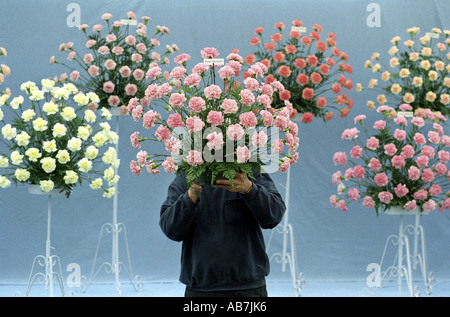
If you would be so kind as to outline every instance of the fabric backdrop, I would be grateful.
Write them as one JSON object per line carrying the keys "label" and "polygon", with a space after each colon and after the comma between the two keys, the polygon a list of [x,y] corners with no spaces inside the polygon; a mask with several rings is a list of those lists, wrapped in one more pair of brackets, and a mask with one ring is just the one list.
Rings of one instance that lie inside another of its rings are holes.
{"label": "fabric backdrop", "polygon": [[[70,2],[79,5],[81,22],[91,26],[102,22],[101,15],[108,12],[113,14],[113,19],[125,18],[128,11],[136,12],[137,17],[150,16],[149,26],[166,25],[171,33],[162,40],[167,44],[176,43],[181,51],[192,55],[192,65],[200,60],[200,50],[206,47],[216,47],[224,58],[233,48],[238,48],[242,57],[252,52],[249,42],[256,27],[264,27],[268,35],[274,32],[273,25],[280,20],[288,25],[295,19],[302,20],[308,28],[316,23],[321,24],[325,32],[334,32],[337,36],[338,48],[348,53],[353,69],[352,80],[367,85],[371,75],[364,67],[364,63],[374,51],[386,54],[393,36],[398,35],[406,38],[406,28],[416,26],[427,32],[434,27],[449,29],[450,2],[446,0],[314,0],[248,0],[244,1],[232,0],[209,1],[201,0],[128,0],[76,0],[72,1],[52,0],[0,0],[0,46],[7,48],[8,56],[0,60],[11,68],[11,74],[0,88],[10,87],[14,96],[20,94],[19,85],[26,81],[39,82],[43,78],[56,76],[67,70],[58,65],[49,66],[49,58],[53,55],[62,60],[66,56],[58,52],[59,44],[73,41],[78,48],[84,45],[84,36],[77,28],[68,25],[67,20],[72,11],[67,9]],[[356,101],[350,115],[344,119],[335,118],[325,124],[321,119],[308,124],[300,124],[300,161],[291,171],[290,204],[289,222],[293,226],[299,271],[303,272],[305,279],[340,280],[349,279],[366,280],[368,263],[380,261],[386,238],[398,230],[398,217],[383,215],[377,217],[373,209],[367,209],[357,202],[346,214],[330,206],[328,198],[337,189],[331,182],[331,175],[336,169],[332,161],[333,154],[345,148],[340,136],[345,128],[352,127],[353,119],[357,114],[365,114],[371,121],[375,113],[367,109],[366,100],[374,97],[367,93],[356,94],[353,90],[349,95]],[[119,171],[118,221],[125,224],[133,275],[140,275],[143,281],[178,280],[181,244],[168,240],[158,226],[160,207],[173,176],[163,172],[155,176],[144,173],[139,176],[132,175],[128,163],[135,158],[136,152],[129,142],[129,137],[137,127],[130,117],[119,117],[119,156],[121,160]],[[0,283],[27,282],[34,256],[44,254],[47,225],[47,196],[30,195],[26,186],[12,186],[7,189],[0,189]],[[52,253],[59,256],[64,274],[69,263],[79,263],[82,275],[89,276],[102,224],[112,222],[113,200],[104,198],[86,185],[75,189],[70,198],[54,197],[52,201],[52,225],[51,229]],[[450,279],[450,213],[434,211],[420,219],[425,229],[429,267],[438,279]],[[111,234],[104,233],[97,263],[111,262]],[[265,230],[266,242],[272,236],[269,253],[282,251],[282,236],[276,231]],[[289,273],[281,272],[279,264],[272,261],[271,278],[289,279]],[[286,174],[277,173],[271,175],[284,197]],[[375,4],[379,11],[379,25],[371,27],[369,15],[374,12],[369,4]],[[123,232],[120,233],[120,261],[127,263]],[[109,274],[99,273],[97,280],[113,280]],[[407,222],[413,222],[413,217],[407,217]]]}

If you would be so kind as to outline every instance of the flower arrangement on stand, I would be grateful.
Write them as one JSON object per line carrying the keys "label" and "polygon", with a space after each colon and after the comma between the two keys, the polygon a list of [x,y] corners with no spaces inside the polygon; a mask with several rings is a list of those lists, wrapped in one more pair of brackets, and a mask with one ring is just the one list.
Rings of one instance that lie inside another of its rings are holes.
{"label": "flower arrangement on stand", "polygon": [[[351,141],[355,145],[349,150],[350,157],[344,151],[335,153],[333,159],[335,165],[349,166],[344,172],[340,170],[334,173],[332,177],[333,184],[337,185],[337,195],[331,195],[330,200],[331,205],[346,212],[350,203],[361,200],[363,205],[368,208],[375,208],[377,215],[381,210],[385,211],[393,207],[398,207],[408,211],[417,209],[421,212],[429,212],[435,209],[440,210],[450,209],[450,174],[448,170],[450,139],[445,133],[441,122],[446,120],[440,112],[434,112],[429,109],[424,109],[419,116],[415,116],[409,120],[402,115],[398,115],[394,108],[383,105],[377,108],[377,112],[381,115],[382,119],[375,121],[373,127],[374,133],[369,133],[368,128],[365,124],[366,115],[360,115],[354,118],[355,127],[343,131],[341,139]],[[403,111],[409,111],[413,108],[407,104],[403,104],[398,108]],[[361,138],[359,128],[364,131],[366,138]],[[425,124],[426,120],[433,122]]]}
{"label": "flower arrangement on stand", "polygon": [[314,24],[311,31],[305,36],[306,28],[301,20],[294,20],[287,36],[284,22],[278,22],[273,26],[277,31],[270,36],[270,41],[265,42],[263,36],[264,28],[259,27],[254,30],[255,35],[250,41],[250,45],[256,47],[257,51],[247,56],[245,60],[250,64],[257,60],[267,66],[268,72],[266,83],[276,80],[284,84],[285,90],[278,95],[274,96],[273,105],[276,108],[285,106],[283,101],[287,100],[291,102],[294,108],[294,117],[297,112],[302,114],[302,121],[309,124],[316,116],[328,121],[334,116],[334,110],[338,112],[340,117],[346,117],[353,105],[353,99],[348,96],[346,91],[352,90],[354,82],[347,76],[353,72],[352,67],[348,62],[349,56],[337,47],[337,36],[329,31],[325,39],[321,33],[323,29],[321,25]]}
{"label": "flower arrangement on stand", "polygon": [[[388,66],[383,62],[378,52],[373,53],[371,60],[366,60],[365,69],[371,69],[373,73],[378,73],[381,80],[377,78],[371,78],[367,87],[379,91],[376,99],[379,105],[399,105],[405,103],[409,104],[414,112],[418,109],[427,108],[435,112],[439,111],[445,116],[449,116],[450,90],[450,66],[449,62],[450,56],[450,31],[434,28],[419,38],[420,29],[416,26],[406,30],[410,37],[402,43],[400,36],[393,37],[391,41],[392,45],[388,52],[390,57]],[[369,100],[367,104],[370,110],[376,108],[376,102]],[[358,82],[357,91],[364,90],[363,86]]]}
{"label": "flower arrangement on stand", "polygon": [[[10,95],[4,94],[0,97],[0,105],[11,110],[9,124],[6,115],[0,107],[1,132],[3,137],[1,141],[10,152],[0,154],[0,186],[4,188],[9,187],[12,182],[17,183],[39,185],[42,192],[48,192],[55,189],[69,197],[74,187],[81,185],[83,181],[89,181],[91,189],[103,189],[105,197],[110,198],[114,193],[114,185],[118,180],[118,176],[113,171],[120,163],[117,158],[115,149],[111,146],[102,153],[101,148],[109,143],[117,143],[118,137],[116,133],[111,131],[107,120],[111,119],[111,113],[106,109],[102,109],[101,116],[86,107],[91,103],[98,103],[100,98],[94,93],[90,92],[86,94],[79,92],[75,85],[69,83],[59,86],[52,80],[43,79],[41,89],[34,83],[29,81],[22,84],[20,88],[29,98],[20,95],[10,100]],[[101,168],[102,163],[105,167]]]}
{"label": "flower arrangement on stand", "polygon": [[[167,118],[153,108],[141,106],[136,98],[131,100],[128,106],[134,120],[138,122],[142,119],[143,128],[148,129],[156,127],[154,135],[140,136],[138,130],[131,135],[131,143],[138,150],[137,160],[133,160],[130,165],[131,171],[138,176],[144,168],[151,174],[159,173],[160,166],[168,173],[186,173],[188,187],[194,181],[204,184],[213,184],[217,178],[224,178],[233,183],[236,173],[242,171],[253,177],[253,169],[260,171],[263,166],[270,164],[274,169],[284,172],[298,160],[298,128],[296,123],[289,119],[293,110],[292,105],[287,101],[285,107],[276,109],[271,108],[272,98],[284,90],[283,84],[275,80],[269,84],[264,82],[264,76],[267,72],[266,66],[258,62],[250,66],[247,72],[252,75],[241,82],[238,79],[244,63],[242,58],[235,50],[224,59],[218,59],[219,51],[211,46],[200,51],[204,61],[193,66],[192,71],[188,73],[187,64],[191,58],[189,54],[181,54],[174,58],[176,66],[171,70],[168,77],[161,76],[161,71],[158,66],[150,68],[147,75],[159,82],[148,86],[145,95],[152,100],[161,100],[168,114]],[[159,142],[164,153],[160,154],[141,149],[148,142]]]}
{"label": "flower arrangement on stand", "polygon": [[[112,14],[104,13],[101,18],[106,22],[106,27],[99,24],[94,25],[92,33],[88,33],[88,25],[83,24],[78,27],[84,34],[87,40],[85,44],[86,53],[80,48],[75,50],[73,42],[64,43],[60,45],[59,52],[68,52],[67,60],[75,62],[75,67],[70,66],[52,56],[49,60],[51,64],[60,64],[70,69],[69,77],[64,73],[58,78],[62,82],[68,80],[84,92],[93,91],[98,95],[100,100],[98,106],[110,109],[119,108],[123,114],[127,114],[126,106],[131,98],[139,98],[142,104],[147,104],[151,101],[143,95],[147,84],[146,71],[149,66],[169,64],[168,56],[178,50],[177,44],[167,45],[165,51],[161,53],[156,52],[161,44],[160,39],[169,33],[169,29],[165,26],[157,25],[153,36],[149,38],[147,26],[151,18],[146,16],[142,17],[142,22],[137,22],[135,13],[129,10],[125,19],[111,23]],[[137,24],[136,34],[131,33],[130,28],[132,24]]]}

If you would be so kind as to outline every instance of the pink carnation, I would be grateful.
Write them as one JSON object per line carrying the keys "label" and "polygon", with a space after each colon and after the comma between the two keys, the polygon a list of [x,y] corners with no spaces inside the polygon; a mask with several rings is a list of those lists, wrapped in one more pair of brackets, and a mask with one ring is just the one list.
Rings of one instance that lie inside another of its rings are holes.
{"label": "pink carnation", "polygon": [[155,133],[155,135],[159,141],[164,141],[170,138],[171,134],[170,130],[166,127],[162,125],[160,125]]}
{"label": "pink carnation", "polygon": [[212,132],[206,136],[207,140],[208,140],[207,145],[209,148],[210,149],[218,150],[221,149],[224,142],[223,139],[223,135],[222,133]]}
{"label": "pink carnation", "polygon": [[423,134],[419,133],[416,133],[413,138],[417,145],[418,143],[418,145],[425,144],[426,142],[426,140]]}
{"label": "pink carnation", "polygon": [[199,152],[194,150],[190,150],[187,156],[187,163],[192,166],[197,166],[203,164],[202,154]]}
{"label": "pink carnation", "polygon": [[352,176],[358,179],[363,179],[365,175],[365,169],[360,165],[358,165],[354,167],[352,172]]}
{"label": "pink carnation", "polygon": [[274,142],[273,147],[274,145],[274,153],[278,153],[277,154],[281,153],[284,147],[284,145],[283,141],[279,139],[275,139]]}
{"label": "pink carnation", "polygon": [[371,196],[365,196],[364,200],[363,201],[363,205],[368,208],[373,208],[375,205],[375,203]]}
{"label": "pink carnation", "polygon": [[432,182],[434,179],[434,174],[431,168],[425,168],[422,172],[421,179],[425,182]]}
{"label": "pink carnation", "polygon": [[408,171],[408,176],[411,180],[415,180],[419,179],[420,175],[420,171],[417,167],[413,166],[411,166]]}
{"label": "pink carnation", "polygon": [[115,87],[114,83],[110,82],[112,81],[108,81],[103,84],[103,91],[106,93],[111,93],[113,92]]}
{"label": "pink carnation", "polygon": [[266,145],[268,138],[267,134],[263,131],[259,131],[261,132],[255,132],[252,136],[252,144],[256,147],[262,147]]}
{"label": "pink carnation", "polygon": [[159,119],[160,115],[152,110],[150,110],[145,113],[143,117],[143,127],[147,129],[153,127],[157,119]]}
{"label": "pink carnation", "polygon": [[141,167],[138,165],[136,161],[132,160],[130,163],[130,168],[132,173],[136,175],[140,175],[141,171]]}
{"label": "pink carnation", "polygon": [[217,126],[221,124],[224,120],[224,118],[221,111],[210,111],[208,114],[206,121],[213,126]]}
{"label": "pink carnation", "polygon": [[239,146],[236,148],[237,162],[238,163],[243,163],[247,162],[250,158],[251,153],[250,153],[249,149],[245,146]]}
{"label": "pink carnation", "polygon": [[414,157],[415,152],[414,148],[410,145],[408,145],[410,144],[406,145],[402,148],[401,155],[406,159]]}
{"label": "pink carnation", "polygon": [[433,147],[426,145],[424,145],[422,149],[421,153],[429,158],[434,158],[435,156],[435,152]]}
{"label": "pink carnation", "polygon": [[127,66],[123,66],[119,69],[119,73],[120,73],[122,77],[127,78],[132,75],[131,69]]}
{"label": "pink carnation", "polygon": [[436,202],[430,199],[431,200],[429,200],[425,203],[423,205],[423,209],[427,212],[429,212],[435,209],[436,209],[436,204],[437,206]]}
{"label": "pink carnation", "polygon": [[376,185],[381,187],[387,185],[388,181],[388,176],[384,173],[378,173],[374,178]]}
{"label": "pink carnation", "polygon": [[381,202],[388,204],[393,198],[393,195],[389,192],[385,191],[378,193],[378,198],[379,198]]}
{"label": "pink carnation", "polygon": [[348,197],[349,197],[351,201],[357,201],[360,197],[360,196],[359,192],[357,188],[351,188],[348,192]]}
{"label": "pink carnation", "polygon": [[362,148],[358,145],[356,145],[351,149],[350,154],[352,158],[357,159],[361,157],[362,157],[363,152]]}
{"label": "pink carnation", "polygon": [[371,160],[370,160],[368,165],[371,170],[373,171],[377,171],[381,168],[381,164],[379,160],[376,158],[371,158]]}
{"label": "pink carnation", "polygon": [[437,184],[432,184],[434,185],[430,186],[429,191],[430,195],[433,196],[439,196],[441,194],[442,190],[441,186],[440,186]]}
{"label": "pink carnation", "polygon": [[251,77],[249,77],[245,79],[244,82],[245,87],[251,91],[257,91],[259,88],[259,82],[255,79]]}
{"label": "pink carnation", "polygon": [[428,192],[424,189],[422,189],[414,193],[414,198],[418,200],[425,200],[427,198],[428,194]]}
{"label": "pink carnation", "polygon": [[235,74],[235,72],[233,68],[227,65],[225,65],[218,71],[219,77],[222,79],[228,79],[232,78]]}
{"label": "pink carnation", "polygon": [[189,86],[190,87],[199,86],[201,79],[201,77],[199,75],[195,74],[191,74],[187,76],[184,81],[184,84]]}
{"label": "pink carnation", "polygon": [[202,51],[201,49],[201,54],[202,58],[209,58],[209,59],[213,58],[217,58],[219,55],[219,53],[217,49],[213,47],[205,47]]}
{"label": "pink carnation", "polygon": [[407,202],[404,206],[405,209],[410,211],[413,210],[417,208],[417,205],[416,200],[412,200],[412,201]]}
{"label": "pink carnation", "polygon": [[344,166],[346,165],[347,161],[347,156],[345,152],[337,152],[334,154],[333,161],[335,165],[340,164]]}
{"label": "pink carnation", "polygon": [[398,140],[400,141],[405,139],[406,135],[406,131],[400,129],[396,129],[394,133],[394,137]]}
{"label": "pink carnation", "polygon": [[424,155],[419,155],[421,156],[417,157],[416,162],[419,167],[424,167],[428,166],[429,159],[428,157]]}
{"label": "pink carnation", "polygon": [[142,151],[142,150],[138,152],[136,156],[139,164],[141,165],[145,165],[145,164],[147,160],[148,153],[146,151]]}
{"label": "pink carnation", "polygon": [[285,173],[283,172],[287,172],[287,171],[291,165],[290,160],[289,158],[285,157],[282,161],[279,167],[279,171]]}
{"label": "pink carnation", "polygon": [[164,143],[166,149],[169,153],[177,155],[180,153],[181,145],[181,141],[178,139],[174,137],[170,137],[170,138],[165,140]]}
{"label": "pink carnation", "polygon": [[432,143],[437,144],[440,142],[440,137],[438,132],[433,131],[429,131],[428,134],[429,141]]}
{"label": "pink carnation", "polygon": [[188,54],[185,53],[181,54],[174,58],[174,62],[178,65],[180,65],[190,60],[191,58],[192,57]]}
{"label": "pink carnation", "polygon": [[171,173],[175,172],[178,168],[178,167],[175,163],[172,157],[167,157],[161,165],[162,165],[164,169],[167,173]]}
{"label": "pink carnation", "polygon": [[443,163],[447,163],[450,159],[450,153],[447,151],[442,150],[438,152],[438,156],[441,162]]}
{"label": "pink carnation", "polygon": [[201,131],[203,128],[205,124],[199,117],[195,116],[194,117],[190,117],[186,119],[186,126],[188,129],[188,131],[192,133],[192,132]]}
{"label": "pink carnation", "polygon": [[199,113],[200,112],[205,109],[206,109],[205,105],[205,101],[203,98],[199,97],[192,97],[189,102],[189,109],[193,112]]}
{"label": "pink carnation", "polygon": [[412,121],[411,119],[412,124],[413,124],[419,127],[423,127],[425,124],[424,119],[419,117],[413,117]]}
{"label": "pink carnation", "polygon": [[224,109],[224,113],[226,114],[235,113],[238,109],[237,103],[235,100],[226,98],[227,99],[224,99],[221,105],[221,108]]}
{"label": "pink carnation", "polygon": [[434,168],[435,168],[436,172],[440,175],[443,176],[447,171],[447,166],[445,164],[441,163],[437,163]]}
{"label": "pink carnation", "polygon": [[184,126],[184,123],[180,114],[178,113],[174,113],[170,115],[167,121],[167,124],[173,128],[180,127]]}
{"label": "pink carnation", "polygon": [[385,128],[386,124],[386,122],[382,120],[379,120],[375,122],[373,128],[376,129],[381,130]]}
{"label": "pink carnation", "polygon": [[212,100],[219,99],[222,92],[221,88],[219,86],[215,85],[211,85],[207,87],[205,87],[204,92],[207,99]]}
{"label": "pink carnation", "polygon": [[263,110],[259,113],[261,114],[264,126],[268,127],[272,125],[273,123],[273,116],[269,111]]}
{"label": "pink carnation", "polygon": [[247,89],[243,89],[240,94],[241,99],[240,100],[243,104],[248,105],[250,105],[254,103],[255,101],[255,97],[251,91]]}
{"label": "pink carnation", "polygon": [[139,139],[139,131],[138,133],[137,131],[132,134],[131,133],[130,140],[133,147],[138,148],[139,148],[140,150],[141,146]]}
{"label": "pink carnation", "polygon": [[384,146],[384,151],[385,149],[384,153],[390,156],[392,156],[396,154],[397,150],[397,149],[394,144],[390,143],[391,144],[388,144]]}
{"label": "pink carnation", "polygon": [[184,76],[186,72],[186,69],[184,67],[178,66],[173,68],[169,75],[170,78],[175,79],[181,80]]}
{"label": "pink carnation", "polygon": [[239,124],[236,124],[228,126],[227,131],[227,135],[229,139],[236,141],[241,139],[245,133],[245,132],[241,125]]}
{"label": "pink carnation", "polygon": [[346,139],[350,140],[358,137],[359,130],[356,128],[352,128],[350,129],[345,129],[341,136],[342,139]]}
{"label": "pink carnation", "polygon": [[239,116],[240,122],[240,124],[244,126],[245,128],[250,129],[255,128],[257,123],[257,119],[254,113],[250,111],[251,112],[246,112],[242,114]]}
{"label": "pink carnation", "polygon": [[374,150],[378,148],[379,146],[379,141],[376,137],[372,137],[367,140],[367,145],[366,143],[368,149]]}
{"label": "pink carnation", "polygon": [[169,101],[169,105],[175,108],[179,108],[183,107],[184,103],[186,100],[186,98],[184,94],[178,93],[174,93],[170,96]]}
{"label": "pink carnation", "polygon": [[398,197],[402,197],[406,195],[407,193],[408,195],[409,190],[406,186],[402,184],[398,184],[395,189],[395,192]]}
{"label": "pink carnation", "polygon": [[127,84],[125,87],[125,91],[127,95],[132,96],[134,96],[137,92],[137,86],[134,84]]}
{"label": "pink carnation", "polygon": [[135,122],[138,122],[140,119],[142,115],[143,109],[141,105],[137,105],[132,111],[132,117]]}
{"label": "pink carnation", "polygon": [[392,165],[396,168],[399,169],[405,166],[406,163],[404,158],[403,156],[395,155],[391,160]]}

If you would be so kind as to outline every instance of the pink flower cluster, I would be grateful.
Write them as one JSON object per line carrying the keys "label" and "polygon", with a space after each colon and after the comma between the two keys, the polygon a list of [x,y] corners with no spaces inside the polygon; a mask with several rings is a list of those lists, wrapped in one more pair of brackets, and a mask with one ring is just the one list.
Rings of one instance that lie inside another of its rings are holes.
{"label": "pink flower cluster", "polygon": [[[100,88],[96,91],[100,99],[99,107],[121,107],[121,113],[127,114],[126,107],[132,98],[137,98],[143,107],[147,107],[150,103],[150,99],[145,94],[145,89],[150,79],[154,79],[162,73],[154,73],[160,68],[156,66],[170,63],[168,55],[178,50],[177,44],[167,45],[165,52],[159,53],[155,50],[161,46],[160,38],[169,32],[167,27],[160,26],[156,27],[153,37],[147,36],[149,17],[142,17],[142,21],[137,23],[136,34],[129,34],[121,20],[117,20],[110,24],[111,14],[106,13],[101,16],[107,23],[107,28],[100,24],[95,24],[92,28],[92,34],[88,34],[88,25],[84,24],[79,27],[86,37],[86,42],[75,50],[73,42],[61,44],[59,50],[68,52],[68,60],[77,62],[81,69],[67,65],[61,61],[56,60],[54,56],[50,59],[50,63],[62,64],[72,70],[68,77],[66,72],[54,80],[64,82],[68,80],[80,87],[86,87],[90,89],[94,87]],[[136,20],[136,14],[130,10],[127,14],[127,18]],[[144,71],[150,66],[152,67],[153,73]],[[87,48],[88,52],[83,53],[83,48]],[[85,71],[84,77],[79,71]],[[96,105],[92,104],[94,110]]]}
{"label": "pink flower cluster", "polygon": [[[236,51],[228,55],[223,66],[212,68],[206,63],[208,59],[219,57],[219,52],[214,47],[207,47],[200,52],[205,61],[196,64],[189,73],[187,66],[191,58],[186,52],[175,57],[175,66],[171,71],[164,74],[158,65],[152,63],[146,75],[156,80],[145,88],[145,97],[151,100],[160,100],[166,104],[167,118],[151,106],[143,106],[138,98],[130,99],[127,108],[136,123],[143,119],[143,128],[148,129],[158,126],[153,137],[142,137],[137,131],[131,135],[130,140],[133,147],[140,149],[136,158],[130,165],[132,173],[139,175],[142,168],[146,167],[148,172],[155,174],[161,165],[167,173],[171,173],[192,168],[197,168],[210,161],[203,155],[205,151],[217,154],[223,151],[225,156],[213,162],[220,165],[234,156],[234,162],[241,164],[251,163],[259,151],[271,149],[275,153],[279,155],[278,170],[284,172],[298,161],[297,151],[299,144],[298,127],[291,119],[294,107],[287,100],[284,107],[277,109],[271,108],[271,101],[275,95],[283,91],[284,87],[280,82],[265,83],[263,79],[268,70],[263,63],[256,63],[250,66],[248,72],[253,73],[241,83],[237,80],[242,69],[243,59]],[[162,142],[169,154],[143,154],[141,147],[144,140]],[[214,82],[216,68],[223,85]],[[200,149],[193,146],[198,141],[198,135],[202,141]],[[271,128],[277,132],[275,140],[271,134]],[[231,154],[228,144],[230,140],[232,145]],[[178,133],[183,133],[182,139]]]}
{"label": "pink flower cluster", "polygon": [[[414,116],[409,122],[404,116],[394,116],[395,112],[393,108],[386,106],[380,106],[377,110],[385,119],[375,121],[373,127],[375,134],[371,136],[366,134],[367,138],[365,142],[357,135],[359,131],[355,128],[345,130],[342,135],[342,139],[351,141],[356,144],[350,149],[350,159],[345,152],[335,152],[333,159],[334,164],[345,166],[351,161],[351,166],[344,171],[338,171],[332,174],[332,183],[338,186],[338,194],[330,197],[331,205],[344,211],[348,211],[348,204],[362,197],[364,206],[371,208],[375,207],[378,213],[379,208],[387,209],[393,206],[397,206],[409,210],[418,208],[422,211],[428,212],[435,209],[441,210],[450,209],[450,173],[448,166],[450,159],[450,136],[446,135],[439,119],[431,112],[428,119],[436,119],[430,123],[425,123],[424,117]],[[355,124],[364,124],[365,116],[356,116]],[[343,183],[349,182],[350,186]],[[430,113],[428,109],[424,113]]]}

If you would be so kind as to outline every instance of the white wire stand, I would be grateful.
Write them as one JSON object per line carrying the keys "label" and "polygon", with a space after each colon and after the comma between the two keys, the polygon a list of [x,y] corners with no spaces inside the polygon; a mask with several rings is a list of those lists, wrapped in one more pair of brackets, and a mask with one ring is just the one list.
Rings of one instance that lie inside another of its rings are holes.
{"label": "white wire stand", "polygon": [[269,250],[272,238],[275,230],[279,233],[283,235],[283,244],[281,253],[276,251],[271,257],[270,260],[275,259],[276,263],[281,263],[282,272],[285,272],[288,264],[290,270],[294,291],[296,296],[299,297],[305,284],[305,280],[302,272],[298,272],[298,265],[297,260],[293,226],[289,222],[290,203],[289,199],[290,187],[290,172],[291,168],[288,168],[287,175],[286,185],[281,185],[286,191],[285,203],[286,207],[283,222],[278,225],[271,233],[267,248],[267,253]]}
{"label": "white wire stand", "polygon": [[65,296],[64,284],[63,280],[60,260],[58,256],[51,254],[51,250],[54,249],[51,245],[51,199],[52,195],[60,194],[55,189],[53,192],[47,193],[41,191],[39,185],[29,185],[29,193],[34,194],[48,194],[47,230],[46,249],[45,255],[39,255],[34,258],[30,274],[26,295],[28,297],[29,294],[34,283],[37,282],[45,284],[46,290],[48,290],[50,297],[54,297],[54,292],[53,288],[54,280],[58,282],[62,296]]}
{"label": "white wire stand", "polygon": [[[391,281],[397,278],[398,290],[398,297],[402,296],[402,289],[403,279],[405,279],[407,288],[407,292],[410,297],[420,297],[419,287],[414,284],[414,271],[420,268],[420,272],[424,283],[425,292],[430,295],[435,282],[433,273],[428,271],[424,229],[420,222],[421,213],[418,209],[411,211],[406,211],[402,209],[391,209],[384,214],[399,216],[399,231],[398,235],[390,235],[387,239],[382,257],[380,263],[382,269],[385,256],[390,245],[397,246],[396,254],[393,265],[386,268],[386,270],[380,272],[380,283]],[[406,225],[404,223],[404,215],[415,216],[415,223]],[[410,249],[410,241],[409,237],[413,237],[413,250]]]}
{"label": "white wire stand", "polygon": [[[89,279],[83,291],[85,293],[103,267],[106,273],[110,274],[114,274],[116,290],[117,296],[121,296],[122,292],[120,278],[120,274],[121,268],[123,268],[136,292],[139,292],[143,290],[143,285],[138,275],[133,276],[125,224],[121,223],[118,223],[118,184],[117,181],[114,187],[115,190],[113,198],[113,216],[112,223],[105,223],[101,228],[100,235],[98,240],[97,247]],[[102,238],[104,233],[111,234],[112,240],[112,253],[111,262],[103,262],[96,270],[97,259],[101,245]],[[127,260],[126,264],[119,261],[119,234],[122,232],[125,244],[125,249]],[[115,132],[119,135],[119,127],[120,107],[115,108],[111,108],[110,111],[116,120]],[[116,147],[116,153],[118,153],[118,148],[119,144],[117,142]],[[115,175],[118,175],[116,167]]]}

